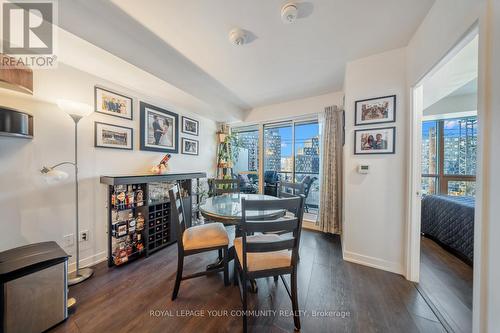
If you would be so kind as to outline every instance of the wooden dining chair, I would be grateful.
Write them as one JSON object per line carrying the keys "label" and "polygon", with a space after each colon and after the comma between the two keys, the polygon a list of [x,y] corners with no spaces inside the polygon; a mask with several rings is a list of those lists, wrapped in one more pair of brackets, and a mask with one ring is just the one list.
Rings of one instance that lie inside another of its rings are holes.
{"label": "wooden dining chair", "polygon": [[208,180],[209,184],[209,189],[212,196],[223,195],[221,194],[232,193],[240,193],[240,180],[238,179],[210,179]]}
{"label": "wooden dining chair", "polygon": [[[242,199],[242,220],[240,226],[242,236],[234,239],[235,254],[235,284],[239,285],[241,299],[243,306],[243,330],[247,333],[247,281],[258,278],[280,276],[287,292],[291,299],[294,316],[295,329],[300,329],[300,319],[298,313],[297,278],[297,267],[300,236],[301,232],[304,203],[303,195],[296,197],[272,200],[248,200]],[[286,210],[292,214],[276,219],[261,219],[254,221],[246,217],[248,211],[267,211],[269,210]],[[287,231],[290,235],[282,236],[271,233],[267,235],[263,232]],[[289,274],[291,278],[291,289],[287,284],[283,276]]]}
{"label": "wooden dining chair", "polygon": [[[212,223],[186,228],[184,210],[182,199],[179,190],[178,183],[169,192],[171,211],[172,225],[177,233],[178,255],[178,265],[176,279],[174,289],[172,295],[172,300],[176,300],[179,290],[181,281],[214,273],[223,271],[225,286],[229,285],[228,264],[228,254],[229,238],[227,232],[222,223]],[[183,269],[184,257],[191,255],[220,249],[223,253],[223,267],[219,268],[183,276]]]}

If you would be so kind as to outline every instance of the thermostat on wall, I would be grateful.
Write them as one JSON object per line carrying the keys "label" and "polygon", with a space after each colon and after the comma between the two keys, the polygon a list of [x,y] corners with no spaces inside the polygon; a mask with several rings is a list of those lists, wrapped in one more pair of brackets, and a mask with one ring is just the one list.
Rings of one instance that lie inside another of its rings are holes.
{"label": "thermostat on wall", "polygon": [[363,174],[368,174],[370,170],[370,166],[366,164],[362,164],[358,165],[358,173]]}

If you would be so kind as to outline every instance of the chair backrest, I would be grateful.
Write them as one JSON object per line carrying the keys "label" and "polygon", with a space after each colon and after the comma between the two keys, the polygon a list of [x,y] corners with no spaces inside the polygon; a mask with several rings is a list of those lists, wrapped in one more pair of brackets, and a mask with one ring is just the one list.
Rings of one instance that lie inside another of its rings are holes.
{"label": "chair backrest", "polygon": [[210,179],[208,180],[209,184],[210,195],[215,196],[228,193],[239,193],[240,191],[240,180],[238,179]]}
{"label": "chair backrest", "polygon": [[183,203],[181,194],[179,190],[179,184],[175,184],[169,191],[171,214],[172,227],[175,228],[175,232],[177,233],[177,240],[179,248],[183,248],[182,236],[186,228],[185,218],[184,211]]}
{"label": "chair backrest", "polygon": [[308,196],[313,183],[318,179],[317,177],[313,177],[307,176],[302,182],[304,185],[304,193],[306,199]]}
{"label": "chair backrest", "polygon": [[[292,260],[291,265],[295,266],[297,262],[304,206],[304,196],[300,195],[295,197],[272,200],[250,200],[242,199],[242,219],[241,223],[243,260],[242,264],[245,271],[247,271],[247,253],[255,253],[270,252],[284,250],[292,250]],[[252,234],[258,232],[278,232],[276,231],[291,233],[291,236],[277,241],[261,242],[247,242],[247,234]],[[247,217],[247,211],[268,211],[271,210],[283,210],[291,213],[277,219],[275,218],[253,220]]]}
{"label": "chair backrest", "polygon": [[269,170],[264,172],[264,181],[265,183],[274,184],[278,181],[278,173],[275,171]]}
{"label": "chair backrest", "polygon": [[296,183],[281,181],[280,184],[279,188],[278,197],[283,198],[292,197],[301,195],[305,195],[305,184],[303,183]]}

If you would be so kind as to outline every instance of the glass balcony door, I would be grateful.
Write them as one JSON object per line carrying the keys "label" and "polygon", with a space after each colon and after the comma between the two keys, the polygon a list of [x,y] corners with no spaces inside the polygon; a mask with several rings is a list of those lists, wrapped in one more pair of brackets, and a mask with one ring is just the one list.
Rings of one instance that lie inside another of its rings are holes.
{"label": "glass balcony door", "polygon": [[260,155],[259,146],[259,130],[258,126],[246,127],[248,128],[233,129],[233,132],[236,136],[238,140],[238,150],[236,154],[236,160],[234,161],[233,170],[234,176],[239,178],[240,182],[240,190],[245,193],[259,193],[259,153]]}
{"label": "glass balcony door", "polygon": [[320,148],[319,125],[317,120],[310,120],[308,121],[291,121],[269,124],[264,124],[264,145],[264,170],[263,174],[264,188],[264,193],[268,195],[277,195],[278,181],[299,182],[304,182],[306,190],[306,219],[311,220],[316,220],[319,206],[319,180],[320,158]]}
{"label": "glass balcony door", "polygon": [[264,194],[276,196],[279,181],[293,181],[294,157],[294,153],[293,122],[284,122],[280,123],[268,124],[264,125],[264,172],[263,176],[264,186]]}

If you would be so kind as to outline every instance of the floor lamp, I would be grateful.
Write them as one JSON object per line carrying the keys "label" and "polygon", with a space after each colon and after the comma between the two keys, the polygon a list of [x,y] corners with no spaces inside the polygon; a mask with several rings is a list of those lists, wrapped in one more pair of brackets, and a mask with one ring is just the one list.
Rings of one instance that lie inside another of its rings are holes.
{"label": "floor lamp", "polygon": [[92,276],[93,272],[92,268],[80,268],[79,237],[79,193],[78,170],[78,122],[84,117],[92,113],[92,107],[86,104],[74,102],[66,100],[59,100],[57,103],[59,107],[67,113],[74,121],[74,135],[75,139],[74,144],[74,162],[65,162],[59,163],[51,167],[42,167],[41,172],[49,183],[53,183],[64,179],[68,177],[66,173],[55,169],[62,165],[69,164],[74,166],[75,178],[75,203],[76,237],[76,270],[69,274],[68,281],[69,286],[82,282]]}

